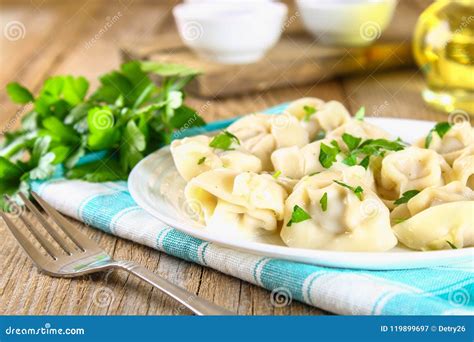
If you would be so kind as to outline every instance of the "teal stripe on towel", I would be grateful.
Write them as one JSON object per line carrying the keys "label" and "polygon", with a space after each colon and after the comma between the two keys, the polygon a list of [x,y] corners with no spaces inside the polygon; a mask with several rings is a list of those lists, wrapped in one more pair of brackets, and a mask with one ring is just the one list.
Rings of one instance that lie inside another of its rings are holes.
{"label": "teal stripe on towel", "polygon": [[96,196],[83,205],[80,216],[85,224],[92,225],[108,233],[112,233],[111,226],[113,218],[123,210],[136,206],[136,204],[133,200],[128,191],[117,191],[119,192]]}
{"label": "teal stripe on towel", "polygon": [[198,255],[198,248],[204,241],[193,237],[173,229],[164,237],[163,242],[163,248],[165,252],[174,256],[184,259],[188,261],[192,261],[201,264],[201,261]]}

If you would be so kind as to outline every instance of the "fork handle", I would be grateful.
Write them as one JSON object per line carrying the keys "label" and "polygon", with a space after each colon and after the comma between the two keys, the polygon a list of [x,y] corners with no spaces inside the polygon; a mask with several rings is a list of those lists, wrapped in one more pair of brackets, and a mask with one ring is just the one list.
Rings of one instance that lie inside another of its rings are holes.
{"label": "fork handle", "polygon": [[177,301],[197,315],[233,315],[235,314],[204,299],[200,298],[194,294],[180,287],[175,285],[140,265],[127,261],[116,261],[116,267],[127,271],[157,288]]}

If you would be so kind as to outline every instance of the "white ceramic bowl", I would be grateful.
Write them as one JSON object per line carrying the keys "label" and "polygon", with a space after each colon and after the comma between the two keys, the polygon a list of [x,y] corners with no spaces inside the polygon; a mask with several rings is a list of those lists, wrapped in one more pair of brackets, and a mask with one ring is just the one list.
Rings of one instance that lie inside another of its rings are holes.
{"label": "white ceramic bowl", "polygon": [[365,46],[370,44],[377,40],[391,21],[398,0],[297,0],[297,5],[305,27],[310,32],[323,44],[342,46]]}
{"label": "white ceramic bowl", "polygon": [[222,63],[235,64],[251,63],[260,59],[278,40],[282,32],[283,24],[287,14],[287,6],[281,3],[266,1],[244,2],[237,5],[233,2],[211,3],[188,3],[177,5],[173,10],[179,33],[181,38],[186,45],[197,52],[202,57]]}

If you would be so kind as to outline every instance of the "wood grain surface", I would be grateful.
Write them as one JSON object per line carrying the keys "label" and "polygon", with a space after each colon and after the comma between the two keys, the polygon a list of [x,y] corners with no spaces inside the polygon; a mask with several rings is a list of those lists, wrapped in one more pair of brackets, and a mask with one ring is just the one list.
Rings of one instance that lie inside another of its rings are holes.
{"label": "wood grain surface", "polygon": [[[174,2],[126,0],[114,1],[62,1],[26,0],[22,1],[0,1],[0,21],[3,34],[0,40],[0,133],[16,128],[26,109],[10,104],[3,89],[8,82],[16,80],[36,91],[48,76],[58,74],[84,75],[92,81],[92,87],[97,86],[96,76],[118,66],[120,62],[118,42],[125,37],[152,36],[174,24],[165,19]],[[116,272],[71,280],[52,278],[39,273],[1,221],[0,226],[0,314],[20,314],[161,315],[189,313],[150,286],[122,272]],[[379,73],[373,72],[360,76],[317,83],[309,86],[286,88],[221,100],[188,98],[188,103],[197,109],[209,121],[260,110],[272,105],[306,96],[315,96],[327,100],[333,99],[341,101],[353,112],[365,104],[369,116],[383,116],[437,120],[444,120],[446,116],[427,107],[419,96],[424,84],[420,73],[415,68]],[[320,310],[297,302],[280,309],[271,305],[269,292],[246,282],[131,242],[108,235],[77,222],[78,227],[103,247],[115,258],[133,260],[202,297],[243,315],[307,315],[328,314]],[[13,21],[24,25],[24,31],[19,37],[6,36],[4,27]],[[115,15],[120,17],[113,25],[106,25]]]}

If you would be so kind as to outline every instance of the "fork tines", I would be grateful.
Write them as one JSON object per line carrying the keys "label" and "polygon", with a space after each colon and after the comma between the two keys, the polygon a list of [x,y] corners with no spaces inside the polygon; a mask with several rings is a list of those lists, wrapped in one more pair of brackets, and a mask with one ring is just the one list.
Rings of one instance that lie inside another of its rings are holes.
{"label": "fork tines", "polygon": [[[59,248],[52,244],[45,235],[41,233],[37,226],[32,223],[24,211],[20,211],[19,216],[22,221],[28,230],[41,246],[53,259],[57,260],[65,252],[68,256],[78,252],[75,248],[71,247],[71,244],[66,237],[59,233],[57,229],[50,224],[46,218],[35,205],[24,194],[20,193],[20,196],[26,206],[32,214],[41,224],[44,229],[52,238],[56,243]],[[32,192],[32,195],[37,202],[55,223],[64,234],[83,252],[87,249],[95,247],[95,243],[82,234],[78,229],[74,228],[72,224],[47,203],[39,197],[36,193]],[[4,213],[0,210],[0,214],[5,221],[8,227],[28,254],[34,259],[32,252],[36,258],[39,251],[11,219]],[[8,196],[7,200],[12,201]]]}

